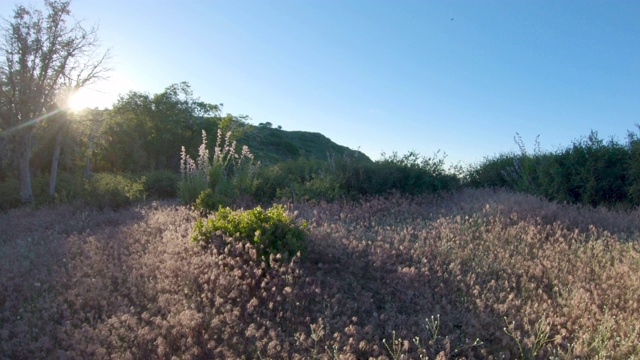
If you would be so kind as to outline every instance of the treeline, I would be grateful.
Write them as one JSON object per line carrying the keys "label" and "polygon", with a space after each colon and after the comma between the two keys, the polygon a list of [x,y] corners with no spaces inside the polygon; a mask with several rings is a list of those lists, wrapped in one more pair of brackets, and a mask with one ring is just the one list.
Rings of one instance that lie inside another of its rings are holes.
{"label": "treeline", "polygon": [[[133,91],[121,96],[109,110],[88,109],[78,112],[62,111],[33,125],[33,147],[30,163],[35,204],[81,200],[102,207],[119,207],[147,197],[176,197],[184,175],[180,173],[181,147],[185,149],[185,155],[197,159],[202,133],[206,134],[205,143],[216,145],[226,152],[233,142],[239,147],[257,145],[251,178],[239,184],[230,166],[223,169],[222,175],[206,176],[207,180],[222,176],[228,179],[225,190],[212,182],[206,185],[220,195],[219,203],[229,203],[240,197],[246,201],[265,203],[277,198],[330,200],[397,191],[412,194],[454,189],[460,182],[458,177],[447,172],[444,167],[444,157],[424,157],[414,152],[401,156],[395,153],[374,162],[361,153],[336,145],[320,134],[289,132],[262,125],[249,125],[247,116],[222,115],[222,104],[207,103],[194,96],[188,83],[172,84],[158,95]],[[21,205],[19,175],[15,160],[16,150],[9,137],[2,137],[2,157],[0,161],[0,210]],[[206,162],[213,162],[215,146],[210,146],[211,154]],[[221,135],[227,139],[229,144],[217,144]],[[186,200],[194,200],[197,194],[188,196]]]}
{"label": "treeline", "polygon": [[[464,169],[457,167],[446,169],[444,156],[425,157],[417,153],[383,155],[378,161],[372,161],[361,153],[338,146],[319,134],[284,131],[263,125],[250,125],[246,116],[222,115],[222,104],[209,104],[195,97],[188,83],[169,85],[162,93],[152,94],[133,91],[121,96],[110,110],[87,109],[81,112],[60,112],[33,125],[33,150],[30,163],[36,205],[54,202],[84,201],[99,207],[121,207],[146,198],[179,198],[185,203],[212,210],[239,202],[265,204],[281,198],[289,201],[353,199],[363,196],[398,192],[413,195],[455,190],[461,187],[502,187],[539,196],[555,201],[594,206],[602,205],[629,208],[640,204],[640,138],[630,131],[625,144],[611,139],[605,142],[594,132],[555,152],[542,152],[538,147],[530,154],[520,138],[515,137],[521,153],[503,153]],[[4,210],[21,205],[18,167],[10,136],[0,136],[0,209]],[[199,179],[196,185],[185,180],[185,167],[181,166],[185,156],[197,160]],[[234,165],[242,154],[242,146],[253,152],[241,168]],[[220,157],[224,154],[234,160],[216,164],[216,152]],[[208,151],[202,159],[203,149]]]}
{"label": "treeline", "polygon": [[598,136],[597,132],[592,131],[589,135],[573,141],[571,145],[552,152],[541,152],[537,143],[533,153],[529,153],[520,137],[516,135],[515,140],[519,147],[520,153],[504,153],[484,160],[467,171],[465,182],[468,186],[479,187],[502,187],[539,196],[554,201],[591,206],[603,206],[621,208],[628,208],[640,205],[640,139],[636,133],[628,132],[626,142],[622,143],[614,139],[606,141]]}
{"label": "treeline", "polygon": [[[118,188],[126,187],[125,195],[133,200],[145,195],[174,196],[180,157],[179,148],[184,145],[191,150],[198,141],[198,135],[203,129],[215,134],[218,128],[231,131],[246,124],[244,118],[231,115],[221,116],[221,105],[208,104],[194,97],[188,83],[170,85],[161,93],[152,95],[133,91],[120,97],[110,110],[87,109],[80,112],[60,111],[31,125],[33,148],[30,159],[30,169],[36,205],[53,201],[69,201],[80,198],[90,199],[95,197],[92,192],[99,191],[115,194],[121,192]],[[20,205],[20,179],[16,160],[21,151],[11,136],[11,130],[0,134],[2,155],[0,161],[0,208],[4,209]],[[133,190],[143,186],[143,191]]]}

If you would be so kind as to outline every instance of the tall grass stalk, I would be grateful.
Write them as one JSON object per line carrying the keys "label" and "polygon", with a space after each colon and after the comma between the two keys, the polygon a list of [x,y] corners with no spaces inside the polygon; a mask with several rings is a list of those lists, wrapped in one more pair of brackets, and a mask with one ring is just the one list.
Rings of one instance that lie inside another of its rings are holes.
{"label": "tall grass stalk", "polygon": [[182,204],[192,204],[202,192],[207,189],[207,185],[209,181],[209,170],[211,166],[209,162],[209,153],[206,147],[207,143],[206,138],[206,132],[202,129],[202,142],[198,152],[198,157],[195,162],[187,153],[183,145],[181,149],[181,166],[180,164],[181,179],[178,185],[178,195]]}
{"label": "tall grass stalk", "polygon": [[181,200],[184,204],[196,203],[196,207],[203,209],[214,210],[221,205],[227,206],[238,197],[249,193],[250,188],[259,163],[254,163],[254,156],[245,144],[239,153],[236,149],[237,143],[231,140],[231,131],[223,137],[222,131],[218,130],[214,153],[211,159],[207,148],[206,133],[203,129],[202,134],[202,144],[199,148],[198,157],[195,161],[186,154],[186,150],[182,146],[181,161],[181,171],[182,177],[179,187],[178,193]]}

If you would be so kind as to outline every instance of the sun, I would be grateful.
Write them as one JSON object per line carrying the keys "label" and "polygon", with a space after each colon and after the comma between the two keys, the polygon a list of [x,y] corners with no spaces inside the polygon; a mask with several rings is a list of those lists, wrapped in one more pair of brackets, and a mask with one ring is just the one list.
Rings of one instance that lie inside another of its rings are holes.
{"label": "sun", "polygon": [[67,108],[72,111],[80,111],[87,108],[98,108],[102,109],[109,108],[115,103],[121,94],[124,94],[136,88],[136,84],[125,75],[116,73],[108,78],[86,87],[80,89],[70,96],[67,102]]}
{"label": "sun", "polygon": [[71,96],[67,102],[67,105],[70,110],[76,112],[89,108],[94,107],[98,99],[97,98],[96,92],[88,89],[80,89]]}

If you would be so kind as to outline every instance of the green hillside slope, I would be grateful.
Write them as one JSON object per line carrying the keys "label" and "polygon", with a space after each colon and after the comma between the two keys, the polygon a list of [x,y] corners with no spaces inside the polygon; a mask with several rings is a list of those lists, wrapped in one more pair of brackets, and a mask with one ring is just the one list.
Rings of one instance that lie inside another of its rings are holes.
{"label": "green hillside slope", "polygon": [[372,162],[365,154],[359,151],[337,144],[325,136],[319,133],[300,131],[288,131],[262,126],[250,126],[246,127],[238,139],[239,143],[246,144],[258,160],[265,164],[271,164],[300,157],[326,160],[330,154],[333,156],[353,155],[362,161],[367,162]]}

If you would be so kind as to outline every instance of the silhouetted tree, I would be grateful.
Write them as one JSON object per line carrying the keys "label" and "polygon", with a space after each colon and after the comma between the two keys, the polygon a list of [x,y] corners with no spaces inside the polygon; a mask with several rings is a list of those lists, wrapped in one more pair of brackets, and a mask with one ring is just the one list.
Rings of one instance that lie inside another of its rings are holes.
{"label": "silhouetted tree", "polygon": [[45,4],[46,12],[20,5],[16,6],[12,18],[5,21],[1,28],[0,53],[0,125],[11,149],[17,166],[21,184],[20,196],[23,202],[33,202],[33,194],[31,184],[30,161],[33,144],[33,132],[39,120],[61,111],[66,97],[74,91],[100,78],[107,69],[104,65],[109,51],[100,52],[96,27],[86,28],[72,18],[68,1],[54,1],[46,0]]}

